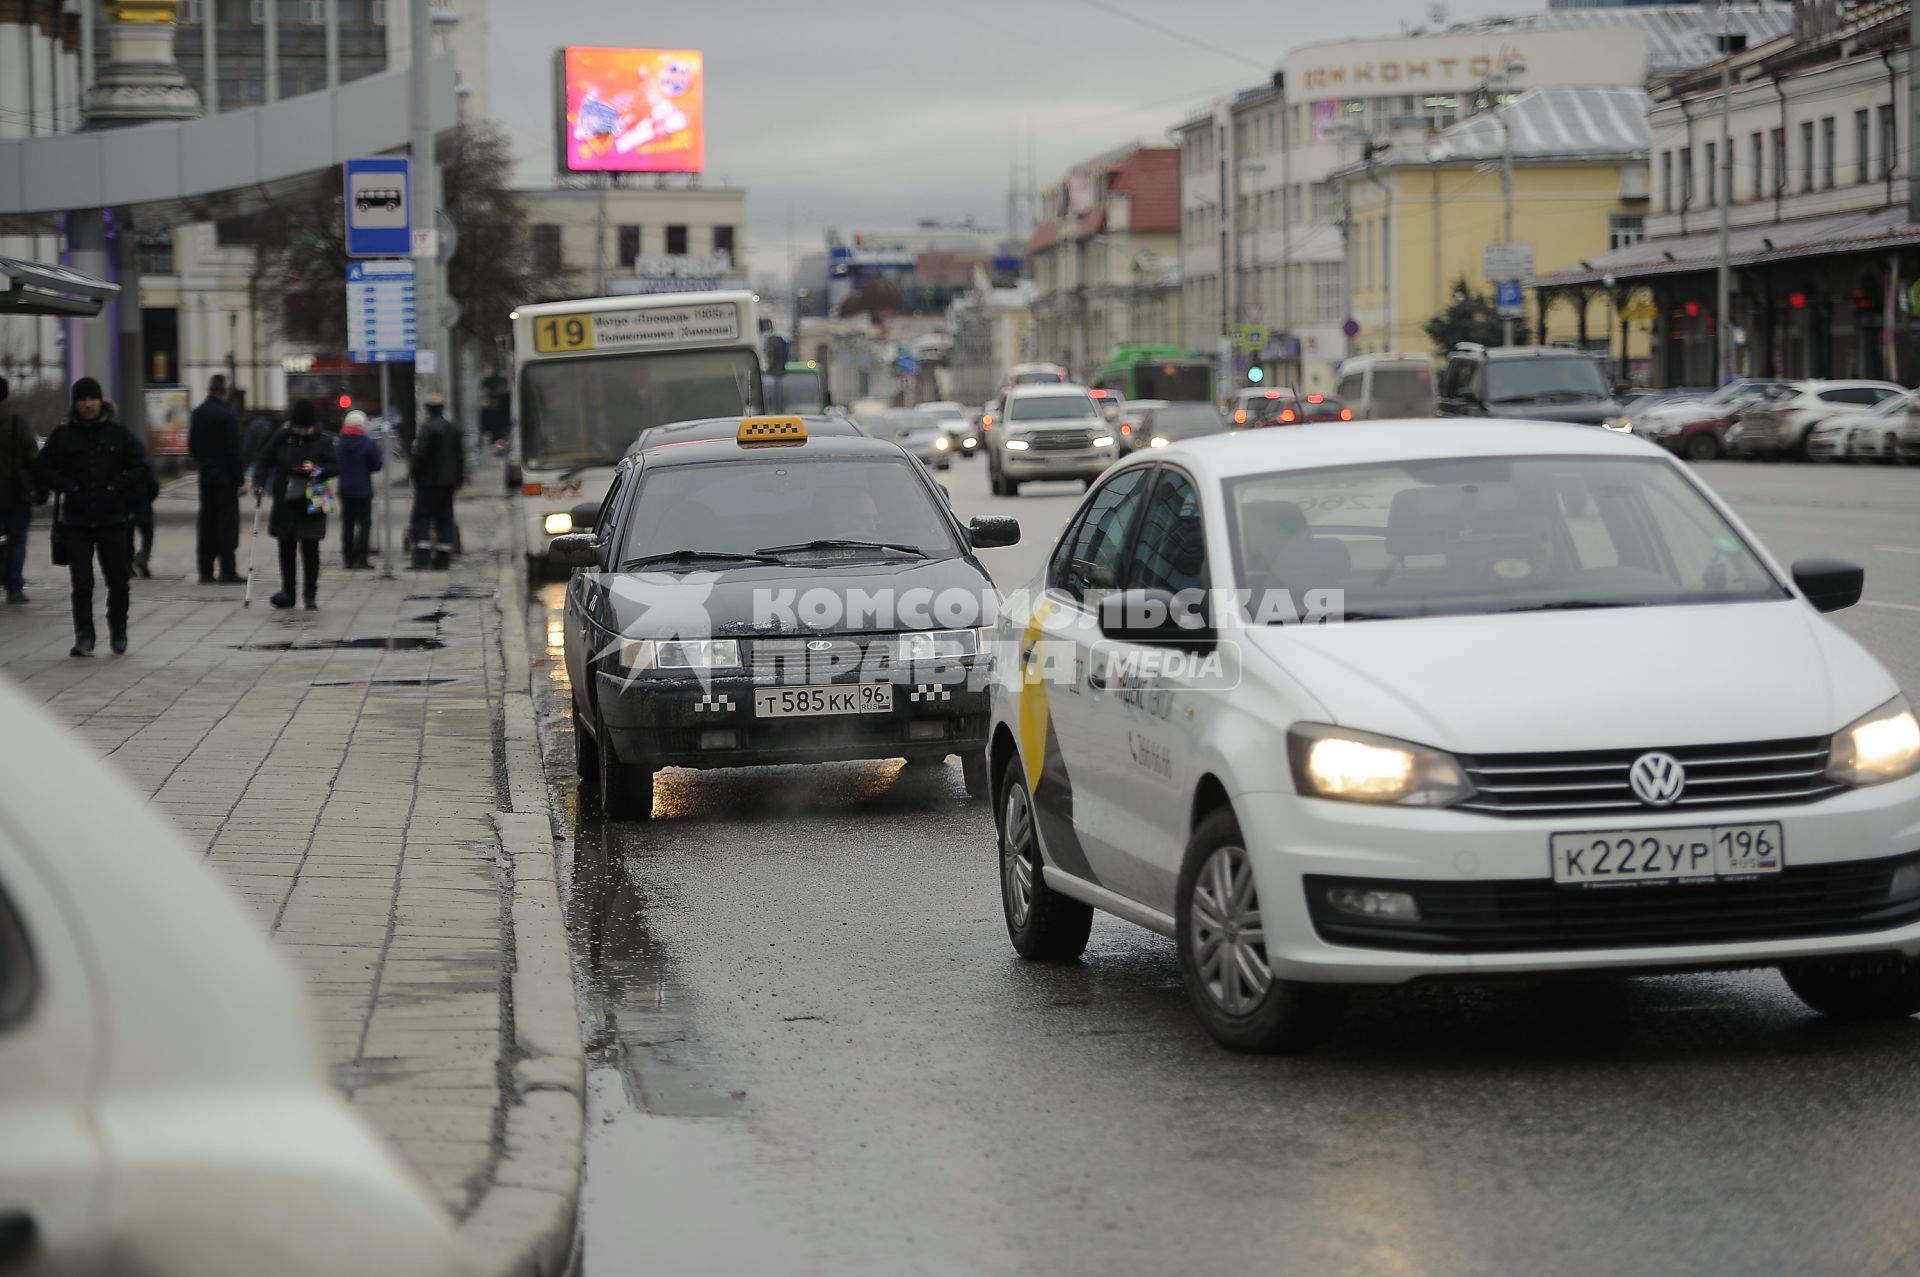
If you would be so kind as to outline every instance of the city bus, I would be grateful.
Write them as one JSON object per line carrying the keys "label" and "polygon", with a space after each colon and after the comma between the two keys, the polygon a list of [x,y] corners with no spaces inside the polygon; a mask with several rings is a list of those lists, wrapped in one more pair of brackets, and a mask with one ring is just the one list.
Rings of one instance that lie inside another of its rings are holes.
{"label": "city bus", "polygon": [[742,291],[627,296],[522,305],[513,312],[513,452],[530,574],[536,581],[545,571],[552,538],[572,531],[571,508],[604,497],[614,469],[643,429],[680,420],[761,413],[765,405],[754,294]]}
{"label": "city bus", "polygon": [[768,371],[765,380],[765,398],[767,411],[777,414],[813,415],[823,412],[831,405],[824,372],[815,360],[786,362],[783,372]]}
{"label": "city bus", "polygon": [[1107,363],[1091,381],[1091,388],[1109,390],[1126,400],[1153,399],[1177,402],[1211,402],[1214,396],[1214,367],[1211,359],[1191,356],[1177,347],[1138,345],[1124,345],[1117,348]]}

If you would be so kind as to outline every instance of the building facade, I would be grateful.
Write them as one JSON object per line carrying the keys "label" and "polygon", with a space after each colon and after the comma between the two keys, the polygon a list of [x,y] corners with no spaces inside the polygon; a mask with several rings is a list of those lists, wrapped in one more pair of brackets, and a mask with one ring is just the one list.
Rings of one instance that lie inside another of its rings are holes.
{"label": "building facade", "polygon": [[[23,138],[73,130],[80,125],[79,19],[76,6],[19,0],[0,0],[0,139]],[[53,317],[0,316],[0,372],[21,397],[38,385],[64,391],[64,324]],[[0,256],[49,264],[59,263],[62,239],[53,229],[35,222],[11,226],[0,224]],[[43,431],[52,423],[35,421]]]}
{"label": "building facade", "polygon": [[[671,188],[634,185],[601,189],[585,187],[518,191],[526,210],[535,273],[544,283],[540,301],[584,297],[641,289],[623,281],[665,276],[668,271],[685,271],[699,287],[717,286],[710,281],[729,277],[710,273],[704,264],[724,255],[741,275],[746,261],[746,191],[726,188]],[[660,262],[660,258],[697,259],[701,261]]]}
{"label": "building facade", "polygon": [[1179,153],[1175,148],[1131,145],[1079,165],[1060,182],[1042,192],[1040,217],[1027,248],[1027,272],[1034,284],[1035,344],[1043,359],[1061,364],[1080,378],[1092,377],[1118,346],[1129,344],[1177,345],[1183,337],[1177,269],[1179,249]]}
{"label": "building facade", "polygon": [[[1645,240],[1536,281],[1544,293],[1611,285],[1654,318],[1654,385],[1712,385],[1728,374],[1912,379],[1920,370],[1920,296],[1920,225],[1908,220],[1915,175],[1910,162],[1908,4],[1880,2],[1827,11],[1832,22],[1806,23],[1793,35],[1748,50],[1732,58],[1733,87],[1724,124],[1718,67],[1676,80],[1657,94],[1652,112],[1653,196]],[[1727,368],[1721,368],[1717,290],[1721,204],[1728,216],[1731,278]]]}

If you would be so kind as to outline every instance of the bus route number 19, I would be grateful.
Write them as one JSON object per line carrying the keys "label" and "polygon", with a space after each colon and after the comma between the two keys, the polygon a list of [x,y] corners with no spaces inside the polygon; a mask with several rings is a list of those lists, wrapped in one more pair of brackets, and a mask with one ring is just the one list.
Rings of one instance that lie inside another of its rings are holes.
{"label": "bus route number 19", "polygon": [[587,350],[593,347],[593,330],[590,317],[585,315],[544,317],[535,323],[535,353],[549,353]]}

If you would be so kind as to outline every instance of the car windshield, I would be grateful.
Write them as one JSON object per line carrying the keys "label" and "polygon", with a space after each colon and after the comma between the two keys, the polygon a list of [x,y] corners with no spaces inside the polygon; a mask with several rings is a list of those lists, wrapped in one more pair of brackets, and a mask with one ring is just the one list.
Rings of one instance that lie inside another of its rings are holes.
{"label": "car windshield", "polygon": [[1010,401],[1006,420],[1013,422],[1080,420],[1093,420],[1097,415],[1093,400],[1086,395],[1057,394],[1015,398]]}
{"label": "car windshield", "polygon": [[1226,423],[1217,411],[1205,404],[1177,404],[1154,410],[1151,415],[1150,426],[1155,435],[1168,438],[1183,438],[1225,431]]}
{"label": "car windshield", "polygon": [[1056,372],[1042,371],[1028,371],[1015,374],[1012,378],[1012,384],[1018,385],[1027,384],[1059,384],[1065,381],[1065,377]]}
{"label": "car windshield", "polygon": [[1488,403],[1545,402],[1577,402],[1607,399],[1609,390],[1596,362],[1586,356],[1571,354],[1567,356],[1489,360],[1484,368]]}
{"label": "car windshield", "polygon": [[896,441],[904,439],[917,432],[930,432],[938,430],[938,420],[932,416],[918,412],[893,411],[888,413],[869,425],[869,432],[876,437]]}
{"label": "car windshield", "polygon": [[560,359],[528,364],[522,375],[520,413],[521,455],[528,469],[616,464],[644,429],[674,421],[757,414],[762,408],[760,371],[755,354],[746,350],[686,351]]}
{"label": "car windshield", "polygon": [[1343,590],[1345,618],[1362,620],[1558,609],[1719,603],[1787,597],[1783,589],[1733,527],[1674,466],[1658,458],[1571,457],[1478,458],[1381,464],[1258,475],[1226,483],[1235,570],[1256,620],[1293,619],[1266,606],[1283,590],[1298,608],[1309,590]]}
{"label": "car windshield", "polygon": [[[917,464],[904,458],[835,458],[828,460],[795,460],[791,452],[771,449],[713,463],[648,468],[644,473],[622,545],[623,563],[678,551],[723,555],[753,555],[770,547],[797,546],[816,541],[865,542],[880,546],[902,546],[929,558],[949,558],[958,554],[946,517],[916,473]],[[790,552],[781,557],[812,562],[885,557],[899,552],[844,546]]]}

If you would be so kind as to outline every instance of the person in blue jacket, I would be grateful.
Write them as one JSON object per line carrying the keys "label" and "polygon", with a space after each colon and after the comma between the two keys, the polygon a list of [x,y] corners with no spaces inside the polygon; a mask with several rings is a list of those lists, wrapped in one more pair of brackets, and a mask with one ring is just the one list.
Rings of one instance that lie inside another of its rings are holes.
{"label": "person in blue jacket", "polygon": [[373,490],[372,475],[380,471],[384,465],[383,444],[367,436],[368,419],[364,411],[354,410],[346,413],[337,444],[337,460],[342,521],[342,549],[344,566],[348,569],[369,569]]}

